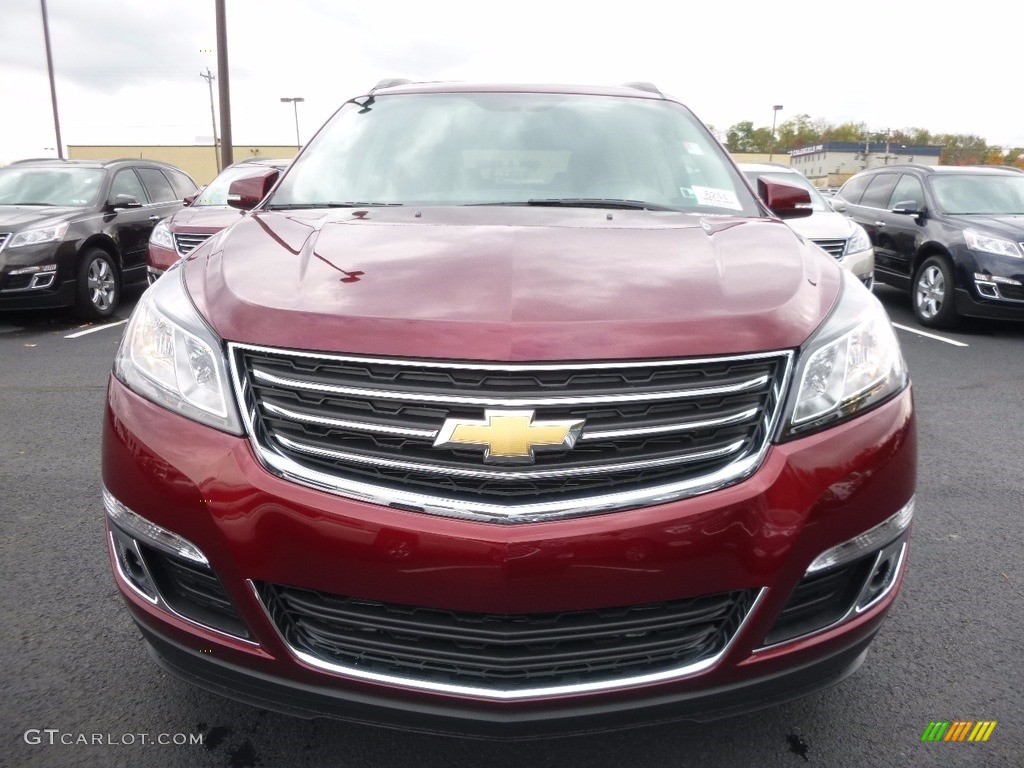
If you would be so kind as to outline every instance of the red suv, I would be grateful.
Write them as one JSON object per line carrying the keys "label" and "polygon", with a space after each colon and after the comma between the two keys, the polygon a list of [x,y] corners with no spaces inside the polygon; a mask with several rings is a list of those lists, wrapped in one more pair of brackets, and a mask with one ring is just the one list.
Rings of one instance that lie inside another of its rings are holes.
{"label": "red suv", "polygon": [[228,205],[228,196],[230,184],[237,179],[262,171],[273,173],[283,171],[291,160],[249,158],[228,166],[204,189],[184,198],[185,207],[156,224],[149,238],[147,261],[147,277],[150,285],[182,256],[186,255],[215,233],[239,219],[239,211]]}
{"label": "red suv", "polygon": [[576,731],[667,718],[707,718],[758,707],[834,682],[856,669],[895,598],[904,571],[914,505],[916,448],[911,389],[897,340],[882,306],[854,276],[779,219],[809,213],[807,192],[761,179],[757,196],[711,134],[683,105],[645,84],[616,88],[389,83],[345,103],[274,186],[271,170],[232,183],[232,201],[249,213],[171,269],[140,300],[118,353],[110,382],[103,441],[103,490],[113,576],[154,655],[166,669],[211,691],[283,711],[454,732],[517,735]]}

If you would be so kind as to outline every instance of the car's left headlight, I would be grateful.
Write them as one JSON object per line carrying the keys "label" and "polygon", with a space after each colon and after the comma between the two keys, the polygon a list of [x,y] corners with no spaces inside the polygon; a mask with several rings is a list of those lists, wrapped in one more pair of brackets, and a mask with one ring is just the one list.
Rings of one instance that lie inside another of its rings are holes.
{"label": "car's left headlight", "polygon": [[908,382],[908,374],[895,332],[881,303],[850,273],[844,270],[841,296],[831,315],[799,352],[793,383],[780,437],[786,439],[821,429],[874,407],[905,387]]}
{"label": "car's left headlight", "polygon": [[993,236],[971,229],[966,229],[963,233],[967,246],[972,250],[1019,258],[1024,258],[1020,245],[1010,240]]}
{"label": "car's left headlight", "polygon": [[171,268],[163,279],[157,281],[141,298],[131,318],[115,359],[114,374],[123,384],[145,398],[191,419],[232,434],[243,434],[242,425],[230,389],[227,365],[220,338],[210,329],[193,305],[184,286],[183,270]]}
{"label": "car's left headlight", "polygon": [[174,251],[175,247],[170,230],[165,220],[160,220],[152,230],[149,240],[150,244]]}
{"label": "car's left headlight", "polygon": [[7,248],[14,248],[24,246],[42,244],[62,240],[67,231],[69,224],[68,222],[63,222],[56,225],[28,230],[20,232],[12,236],[7,244]]}
{"label": "car's left headlight", "polygon": [[853,233],[848,242],[847,249],[847,254],[857,253],[868,250],[872,247],[868,234],[861,225],[855,223]]}

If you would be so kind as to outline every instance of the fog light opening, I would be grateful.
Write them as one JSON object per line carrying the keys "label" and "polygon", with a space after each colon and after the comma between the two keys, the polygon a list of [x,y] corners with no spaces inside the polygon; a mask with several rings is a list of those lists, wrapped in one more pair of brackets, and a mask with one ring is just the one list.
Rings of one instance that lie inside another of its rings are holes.
{"label": "fog light opening", "polygon": [[889,580],[891,576],[894,565],[891,558],[885,561],[875,568],[869,581],[868,586],[869,590],[878,590],[884,587]]}
{"label": "fog light opening", "polygon": [[886,596],[894,586],[903,563],[907,547],[905,535],[878,553],[869,576],[859,597],[856,604],[856,612],[860,613],[866,610]]}
{"label": "fog light opening", "polygon": [[148,601],[155,604],[158,602],[158,594],[155,585],[140,553],[136,541],[122,531],[112,527],[110,535],[111,543],[118,569],[122,577],[134,590]]}

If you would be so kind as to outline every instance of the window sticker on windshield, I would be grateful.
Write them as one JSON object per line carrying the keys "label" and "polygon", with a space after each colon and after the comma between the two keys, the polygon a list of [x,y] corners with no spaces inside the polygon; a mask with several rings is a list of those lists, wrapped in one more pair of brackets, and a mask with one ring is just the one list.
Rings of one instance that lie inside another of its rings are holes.
{"label": "window sticker on windshield", "polygon": [[730,190],[697,186],[693,186],[692,189],[696,196],[698,204],[702,206],[713,207],[726,208],[734,210],[742,210],[742,206],[734,192]]}
{"label": "window sticker on windshield", "polygon": [[683,146],[688,153],[694,155],[704,155],[703,151],[699,144],[692,142],[683,142]]}

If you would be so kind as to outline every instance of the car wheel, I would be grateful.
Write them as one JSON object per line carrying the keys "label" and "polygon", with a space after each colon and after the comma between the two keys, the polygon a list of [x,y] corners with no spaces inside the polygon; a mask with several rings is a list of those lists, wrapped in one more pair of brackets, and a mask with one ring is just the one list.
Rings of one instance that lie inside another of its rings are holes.
{"label": "car wheel", "polygon": [[940,256],[930,256],[921,263],[915,276],[913,288],[913,308],[915,316],[923,326],[937,328],[954,326],[958,319],[955,311],[953,270],[947,259]]}
{"label": "car wheel", "polygon": [[102,319],[111,316],[119,304],[120,296],[120,278],[113,260],[107,252],[97,248],[85,250],[81,257],[78,278],[76,311],[84,319]]}

